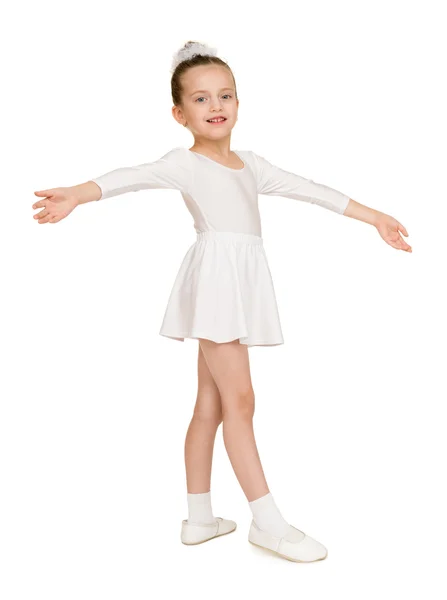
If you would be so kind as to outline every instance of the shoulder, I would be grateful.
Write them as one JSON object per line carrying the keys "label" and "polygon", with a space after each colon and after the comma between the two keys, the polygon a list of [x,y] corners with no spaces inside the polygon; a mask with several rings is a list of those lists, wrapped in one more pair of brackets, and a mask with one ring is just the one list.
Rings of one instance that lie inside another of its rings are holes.
{"label": "shoulder", "polygon": [[193,175],[191,165],[190,153],[188,149],[180,146],[177,146],[164,153],[156,162],[160,169],[171,180],[175,182],[179,189],[192,193]]}
{"label": "shoulder", "polygon": [[238,150],[236,151],[244,161],[250,168],[257,178],[263,166],[263,158],[251,150]]}
{"label": "shoulder", "polygon": [[254,150],[237,150],[238,153],[251,164],[252,164],[257,167],[262,166],[263,161],[267,160],[261,156],[253,151]]}
{"label": "shoulder", "polygon": [[254,153],[252,151],[248,150],[235,150],[236,153],[245,160],[252,162],[254,157]]}
{"label": "shoulder", "polygon": [[169,161],[183,163],[189,159],[189,155],[190,153],[187,148],[178,146],[171,149],[161,156],[160,160],[164,159]]}
{"label": "shoulder", "polygon": [[190,173],[192,167],[191,153],[186,147],[178,146],[171,149],[164,154],[159,158],[159,161],[168,167]]}

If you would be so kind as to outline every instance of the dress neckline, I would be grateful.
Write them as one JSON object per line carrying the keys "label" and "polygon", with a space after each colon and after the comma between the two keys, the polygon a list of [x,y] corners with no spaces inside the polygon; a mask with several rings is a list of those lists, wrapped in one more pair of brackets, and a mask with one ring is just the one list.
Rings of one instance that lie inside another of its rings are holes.
{"label": "dress neckline", "polygon": [[231,168],[224,165],[215,160],[208,157],[207,156],[189,149],[186,149],[190,152],[196,155],[200,156],[204,158],[225,169],[235,172],[242,172],[246,170],[246,164],[245,162],[240,155],[236,150],[232,150],[241,160],[244,166],[240,169]]}

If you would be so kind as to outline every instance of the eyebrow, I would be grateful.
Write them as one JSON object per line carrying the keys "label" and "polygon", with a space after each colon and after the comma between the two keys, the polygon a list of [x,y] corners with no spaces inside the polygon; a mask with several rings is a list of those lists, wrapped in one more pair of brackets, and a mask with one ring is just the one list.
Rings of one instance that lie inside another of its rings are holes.
{"label": "eyebrow", "polygon": [[[190,95],[192,96],[197,93],[206,93],[209,91],[207,90],[197,90]],[[227,90],[232,90],[235,88],[229,87],[224,87],[223,89],[222,87],[220,91]]]}

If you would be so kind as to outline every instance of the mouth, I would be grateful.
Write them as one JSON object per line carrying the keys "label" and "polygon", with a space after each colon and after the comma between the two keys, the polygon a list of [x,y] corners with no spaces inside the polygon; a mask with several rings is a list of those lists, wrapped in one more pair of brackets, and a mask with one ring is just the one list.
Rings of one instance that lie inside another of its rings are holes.
{"label": "mouth", "polygon": [[213,125],[218,125],[224,123],[227,119],[224,117],[219,117],[212,119],[208,119],[207,122]]}

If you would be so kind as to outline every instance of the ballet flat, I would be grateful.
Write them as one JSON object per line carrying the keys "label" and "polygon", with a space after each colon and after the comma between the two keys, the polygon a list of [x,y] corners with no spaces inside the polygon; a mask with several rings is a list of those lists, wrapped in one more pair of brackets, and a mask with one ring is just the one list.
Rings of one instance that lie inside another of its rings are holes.
{"label": "ballet flat", "polygon": [[285,559],[295,562],[312,562],[325,559],[328,553],[326,548],[322,544],[291,525],[288,533],[282,538],[274,536],[260,529],[252,520],[249,532],[248,541],[252,544],[271,551]]}
{"label": "ballet flat", "polygon": [[208,524],[200,524],[188,523],[188,520],[182,520],[181,537],[182,543],[188,545],[194,545],[202,543],[214,538],[231,533],[236,529],[236,522],[226,519],[220,517],[216,517],[215,522]]}

